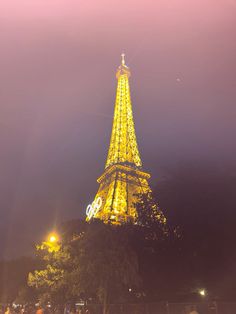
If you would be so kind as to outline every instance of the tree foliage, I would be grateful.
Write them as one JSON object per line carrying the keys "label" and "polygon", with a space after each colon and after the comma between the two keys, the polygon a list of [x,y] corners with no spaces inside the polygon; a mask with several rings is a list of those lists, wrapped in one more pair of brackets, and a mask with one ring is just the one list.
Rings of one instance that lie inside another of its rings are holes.
{"label": "tree foliage", "polygon": [[87,225],[87,230],[78,236],[66,241],[62,242],[57,250],[53,250],[45,244],[37,246],[38,255],[42,258],[45,263],[43,268],[30,273],[28,279],[29,285],[37,288],[40,292],[40,296],[42,301],[64,302],[78,299],[81,295],[94,300],[99,300],[103,306],[103,312],[108,314],[110,300],[117,300],[124,297],[130,287],[137,287],[140,281],[138,273],[138,265],[137,256],[130,246],[128,240],[125,236],[120,227],[108,225],[96,221]]}
{"label": "tree foliage", "polygon": [[70,273],[74,270],[74,262],[71,258],[70,247],[67,245],[63,245],[58,243],[43,242],[42,244],[36,246],[37,252],[38,257],[43,261],[43,267],[40,269],[29,273],[28,278],[28,282],[29,286],[34,287],[38,290],[40,294],[40,298],[42,302],[50,301],[58,304],[62,304],[71,299],[73,295],[71,291],[71,287],[69,284]]}
{"label": "tree foliage", "polygon": [[138,195],[139,197],[138,201],[135,205],[137,213],[137,223],[142,226],[145,227],[150,228],[154,228],[158,229],[158,225],[162,231],[163,230],[163,226],[166,225],[166,218],[163,213],[161,209],[159,208],[158,203],[152,192],[152,191],[146,193],[142,193]]}

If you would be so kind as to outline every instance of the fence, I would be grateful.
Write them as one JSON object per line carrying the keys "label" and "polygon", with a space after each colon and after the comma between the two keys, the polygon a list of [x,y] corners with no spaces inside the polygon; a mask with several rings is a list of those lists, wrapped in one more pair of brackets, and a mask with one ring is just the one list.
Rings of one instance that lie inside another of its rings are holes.
{"label": "fence", "polygon": [[[189,314],[192,308],[195,308],[199,314],[236,314],[236,303],[218,302],[212,302],[190,303],[182,303],[162,302],[157,303],[150,303],[142,304],[144,303],[130,304],[110,304],[110,314]],[[89,307],[91,314],[102,314],[102,310],[100,305],[90,304]]]}

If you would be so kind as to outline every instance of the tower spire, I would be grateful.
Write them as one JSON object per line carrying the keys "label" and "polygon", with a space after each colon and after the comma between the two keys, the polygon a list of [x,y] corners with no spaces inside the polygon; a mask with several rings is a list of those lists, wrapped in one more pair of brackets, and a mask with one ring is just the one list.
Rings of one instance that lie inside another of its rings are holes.
{"label": "tower spire", "polygon": [[121,55],[122,61],[121,59],[122,64],[121,62],[122,66],[125,66],[125,53],[122,53]]}

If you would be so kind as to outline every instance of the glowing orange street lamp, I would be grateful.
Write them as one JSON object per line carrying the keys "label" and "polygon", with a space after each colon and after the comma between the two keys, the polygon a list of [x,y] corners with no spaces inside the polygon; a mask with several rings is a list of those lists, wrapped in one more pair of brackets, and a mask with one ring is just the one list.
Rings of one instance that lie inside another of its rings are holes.
{"label": "glowing orange street lamp", "polygon": [[59,238],[57,234],[55,233],[51,233],[48,237],[48,242],[53,243],[54,243],[58,242]]}
{"label": "glowing orange street lamp", "polygon": [[60,248],[59,237],[57,233],[53,232],[49,234],[45,242],[43,242],[43,245],[46,246],[47,250],[50,252],[57,252]]}

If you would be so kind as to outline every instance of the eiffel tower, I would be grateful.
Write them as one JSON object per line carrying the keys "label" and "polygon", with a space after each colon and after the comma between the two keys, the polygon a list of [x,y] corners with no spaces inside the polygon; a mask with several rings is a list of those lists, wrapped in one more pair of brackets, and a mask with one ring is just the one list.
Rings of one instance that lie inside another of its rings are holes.
{"label": "eiffel tower", "polygon": [[98,191],[92,204],[88,206],[86,211],[87,217],[87,221],[94,217],[102,220],[105,222],[110,222],[115,224],[119,224],[130,221],[135,221],[137,214],[135,207],[135,203],[137,202],[138,194],[146,193],[151,191],[148,182],[150,175],[142,170],[142,164],[138,148],[135,131],[132,109],[129,84],[130,70],[125,63],[125,56],[123,53],[121,63],[117,70],[116,75],[118,81],[112,130],[109,149],[104,172],[97,180],[99,187]]}

